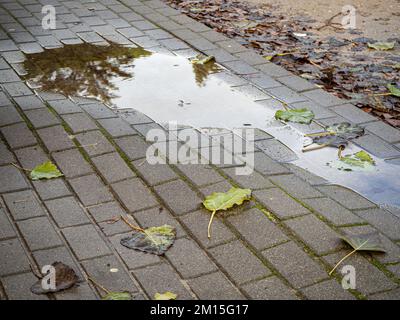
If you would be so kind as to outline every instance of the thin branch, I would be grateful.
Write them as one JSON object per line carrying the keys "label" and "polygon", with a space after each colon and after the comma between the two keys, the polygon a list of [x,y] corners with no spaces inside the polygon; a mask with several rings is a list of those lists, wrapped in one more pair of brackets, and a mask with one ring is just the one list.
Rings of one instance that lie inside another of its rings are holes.
{"label": "thin branch", "polygon": [[302,151],[303,153],[306,152],[317,150],[324,148],[330,145],[326,144],[322,144],[320,145],[312,146],[308,148],[303,148]]}
{"label": "thin branch", "polygon": [[93,279],[90,277],[88,277],[88,280],[93,283],[96,287],[101,289],[102,290],[107,294],[109,294],[112,292],[106,288],[98,283]]}
{"label": "thin branch", "polygon": [[28,172],[31,172],[33,170],[26,169],[14,163],[12,163],[10,164],[17,168]]}
{"label": "thin branch", "polygon": [[134,230],[136,231],[143,232],[144,234],[145,230],[137,226],[135,226],[128,221],[127,218],[122,215],[121,214],[121,219],[129,226]]}
{"label": "thin branch", "polygon": [[335,133],[333,132],[323,131],[325,132],[321,132],[313,133],[305,134],[305,137],[315,137],[335,135]]}

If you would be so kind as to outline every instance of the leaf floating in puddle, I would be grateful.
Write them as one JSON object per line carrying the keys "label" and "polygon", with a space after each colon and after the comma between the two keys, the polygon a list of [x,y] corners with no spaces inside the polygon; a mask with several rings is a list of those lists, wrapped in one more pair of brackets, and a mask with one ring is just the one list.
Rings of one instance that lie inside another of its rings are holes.
{"label": "leaf floating in puddle", "polygon": [[60,291],[71,288],[73,286],[77,283],[79,279],[74,270],[70,266],[66,265],[61,262],[55,262],[51,265],[55,268],[55,288],[43,288],[42,279],[38,281],[31,287],[31,291],[35,294],[43,294]]}
{"label": "leaf floating in puddle", "polygon": [[395,42],[377,42],[375,43],[368,43],[368,46],[369,48],[381,51],[392,50],[394,48],[395,44]]}
{"label": "leaf floating in puddle", "polygon": [[222,193],[213,193],[205,198],[203,202],[204,207],[208,210],[212,212],[212,213],[208,227],[208,238],[211,237],[210,233],[210,229],[213,218],[217,211],[230,209],[235,205],[241,205],[245,200],[249,200],[251,196],[251,189],[244,189],[232,187],[228,192]]}
{"label": "leaf floating in puddle", "polygon": [[326,130],[333,135],[335,135],[341,137],[345,139],[354,139],[363,135],[365,130],[361,127],[357,125],[353,125],[347,122],[343,122],[341,123],[337,123],[327,127]]}
{"label": "leaf floating in puddle", "polygon": [[128,292],[108,292],[104,297],[103,295],[102,300],[132,300],[132,297],[130,293]]}
{"label": "leaf floating in puddle", "polygon": [[207,56],[199,55],[189,61],[193,64],[198,64],[203,65],[216,60],[214,56]]}
{"label": "leaf floating in puddle", "polygon": [[391,84],[388,84],[387,87],[390,92],[391,95],[398,97],[400,97],[400,88],[398,88],[395,86]]}
{"label": "leaf floating in puddle", "polygon": [[168,225],[164,225],[157,227],[153,227],[146,229],[141,232],[134,233],[132,236],[121,239],[120,243],[124,246],[133,249],[141,251],[158,255],[163,255],[174,242],[175,238],[175,229]]}
{"label": "leaf floating in puddle", "polygon": [[166,292],[161,294],[157,292],[154,296],[155,300],[175,300],[177,297],[177,295],[169,291]]}
{"label": "leaf floating in puddle", "polygon": [[51,161],[47,161],[47,162],[37,166],[30,172],[30,176],[32,180],[46,179],[50,179],[60,177],[64,175],[59,171],[59,170]]}
{"label": "leaf floating in puddle", "polygon": [[275,115],[275,118],[280,120],[299,123],[306,124],[310,124],[314,117],[315,116],[313,112],[307,109],[303,108],[304,109],[283,110],[278,110]]}
{"label": "leaf floating in puddle", "polygon": [[[347,156],[340,157],[339,161],[343,164],[360,169],[368,170],[372,170],[373,166],[375,166],[375,162],[373,159],[367,152],[364,151],[360,151],[356,153],[351,155],[345,155]],[[346,167],[339,167],[339,169],[344,170],[346,170]]]}

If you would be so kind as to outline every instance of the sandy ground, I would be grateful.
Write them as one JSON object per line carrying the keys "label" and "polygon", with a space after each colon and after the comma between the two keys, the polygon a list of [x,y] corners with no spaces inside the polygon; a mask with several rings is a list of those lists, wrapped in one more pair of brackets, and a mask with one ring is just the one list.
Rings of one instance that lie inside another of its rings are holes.
{"label": "sandy ground", "polygon": [[[294,18],[298,15],[306,15],[316,20],[316,27],[323,25],[326,20],[338,13],[342,11],[343,6],[348,5],[353,5],[356,9],[356,29],[363,32],[363,36],[372,38],[382,41],[392,38],[396,38],[400,37],[400,0],[309,0],[305,1],[285,0],[247,0],[247,2],[255,4],[264,4],[272,7],[284,16],[287,14]],[[333,31],[339,38],[342,31],[331,28],[325,28],[320,33],[332,35]],[[336,17],[333,22],[341,22],[342,17]],[[342,35],[348,35],[347,32]]]}

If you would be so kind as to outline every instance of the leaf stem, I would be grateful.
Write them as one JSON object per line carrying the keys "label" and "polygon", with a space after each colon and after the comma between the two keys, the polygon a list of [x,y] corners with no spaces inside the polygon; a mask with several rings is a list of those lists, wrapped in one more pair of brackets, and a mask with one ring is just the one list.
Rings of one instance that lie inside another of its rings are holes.
{"label": "leaf stem", "polygon": [[208,226],[208,237],[210,240],[211,236],[211,232],[210,231],[212,222],[217,211],[215,209],[212,213]]}
{"label": "leaf stem", "polygon": [[121,214],[121,219],[129,226],[134,230],[137,231],[145,233],[145,230],[139,227],[134,225],[127,220],[127,218],[122,215]]}
{"label": "leaf stem", "polygon": [[325,132],[321,132],[313,133],[305,134],[305,137],[315,137],[326,136],[335,135],[335,133],[333,132],[323,131]]}
{"label": "leaf stem", "polygon": [[326,147],[330,145],[327,144],[322,144],[320,145],[312,146],[308,148],[304,148],[303,147],[302,152],[306,152],[316,150],[318,150]]}
{"label": "leaf stem", "polygon": [[12,163],[10,164],[17,168],[28,172],[31,172],[33,170],[26,169],[22,167],[17,165],[18,164]]}

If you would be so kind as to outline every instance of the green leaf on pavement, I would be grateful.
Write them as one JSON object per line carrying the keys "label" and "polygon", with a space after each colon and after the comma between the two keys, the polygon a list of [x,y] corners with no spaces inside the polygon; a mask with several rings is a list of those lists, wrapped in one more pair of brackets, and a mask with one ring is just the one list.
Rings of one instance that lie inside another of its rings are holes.
{"label": "green leaf on pavement", "polygon": [[377,42],[375,43],[368,43],[368,46],[369,48],[381,51],[392,50],[394,48],[395,44],[395,42]]}
{"label": "green leaf on pavement", "polygon": [[307,109],[303,108],[304,109],[283,110],[278,110],[275,115],[275,118],[280,120],[298,123],[306,124],[310,124],[314,117],[315,116],[313,112]]}
{"label": "green leaf on pavement", "polygon": [[367,251],[382,252],[386,252],[386,250],[383,246],[380,236],[378,232],[371,232],[373,233],[357,234],[352,234],[348,233],[341,237],[344,241],[350,245],[354,250],[359,251]]}
{"label": "green leaf on pavement", "polygon": [[391,94],[392,95],[398,97],[400,97],[400,88],[398,88],[394,85],[390,84],[388,84],[387,87]]}
{"label": "green leaf on pavement", "polygon": [[30,176],[32,180],[46,179],[50,179],[59,177],[64,175],[59,171],[59,170],[51,161],[47,161],[47,162],[37,166],[30,172]]}
{"label": "green leaf on pavement", "polygon": [[108,292],[104,297],[103,295],[102,300],[132,300],[132,297],[130,293],[128,292]]}
{"label": "green leaf on pavement", "polygon": [[161,294],[157,292],[154,296],[155,300],[175,300],[177,297],[177,295],[169,291],[166,292]]}

